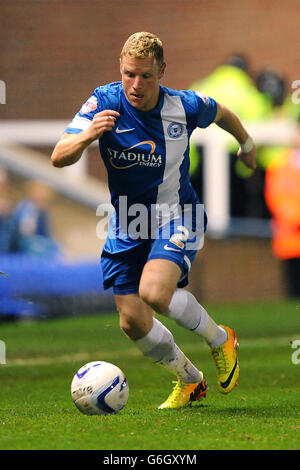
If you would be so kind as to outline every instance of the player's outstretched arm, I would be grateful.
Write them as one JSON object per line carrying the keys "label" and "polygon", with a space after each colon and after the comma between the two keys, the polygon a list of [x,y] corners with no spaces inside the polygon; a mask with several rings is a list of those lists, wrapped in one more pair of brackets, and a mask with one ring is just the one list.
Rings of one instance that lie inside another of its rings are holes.
{"label": "player's outstretched arm", "polygon": [[215,119],[215,123],[220,127],[234,136],[239,143],[240,147],[237,153],[238,158],[244,162],[248,167],[254,170],[256,167],[256,158],[257,152],[256,147],[251,137],[247,132],[237,115],[228,108],[223,105],[218,103],[218,107],[217,114]]}
{"label": "player's outstretched arm", "polygon": [[56,167],[62,167],[74,164],[80,159],[84,150],[95,140],[101,138],[104,132],[112,130],[115,125],[115,121],[119,114],[117,111],[111,110],[105,110],[95,115],[88,129],[77,134],[72,134],[64,133],[56,145],[51,156],[52,164]]}

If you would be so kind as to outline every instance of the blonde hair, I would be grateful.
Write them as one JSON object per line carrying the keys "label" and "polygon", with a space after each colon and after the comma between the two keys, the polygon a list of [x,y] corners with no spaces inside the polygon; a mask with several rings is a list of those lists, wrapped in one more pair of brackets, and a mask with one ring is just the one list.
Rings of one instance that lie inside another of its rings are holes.
{"label": "blonde hair", "polygon": [[156,60],[159,66],[163,66],[164,60],[163,45],[161,40],[154,34],[147,32],[138,32],[133,34],[129,37],[125,43],[121,52],[120,58],[121,60],[123,56],[127,56],[133,58],[141,58],[154,57]]}

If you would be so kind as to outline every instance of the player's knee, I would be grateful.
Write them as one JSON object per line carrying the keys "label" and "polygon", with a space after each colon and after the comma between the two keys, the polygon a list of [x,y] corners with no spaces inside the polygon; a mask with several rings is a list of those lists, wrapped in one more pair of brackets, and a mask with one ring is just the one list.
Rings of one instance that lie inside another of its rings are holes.
{"label": "player's knee", "polygon": [[158,313],[163,314],[167,311],[169,305],[172,297],[172,293],[168,289],[164,289],[164,286],[159,285],[156,283],[141,283],[139,290],[139,295],[142,299],[145,302],[152,307],[154,311]]}

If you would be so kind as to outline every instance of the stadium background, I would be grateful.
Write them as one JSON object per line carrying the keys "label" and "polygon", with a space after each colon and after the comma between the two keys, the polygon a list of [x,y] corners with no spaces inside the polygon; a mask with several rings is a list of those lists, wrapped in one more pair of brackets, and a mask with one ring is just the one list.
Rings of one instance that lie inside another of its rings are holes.
{"label": "stadium background", "polygon": [[[248,56],[253,72],[269,66],[278,70],[284,75],[289,87],[294,80],[300,79],[300,67],[297,56],[299,5],[298,0],[279,1],[259,0],[202,1],[156,0],[107,2],[103,0],[87,1],[53,0],[1,1],[2,27],[0,31],[0,49],[1,79],[6,85],[6,104],[0,104],[0,118],[3,123],[13,120],[70,120],[96,86],[119,79],[118,58],[122,44],[132,32],[143,30],[155,32],[164,41],[167,66],[163,84],[177,89],[186,88],[195,80],[206,76],[229,54],[239,52]],[[204,248],[197,257],[191,278],[190,289],[204,302],[277,298],[286,294],[280,264],[272,255],[269,237],[231,237],[219,240],[207,237]],[[99,257],[101,243],[96,236],[97,219],[94,209],[78,203],[58,193],[51,208],[54,232],[69,258]],[[95,149],[89,149],[87,174],[105,182],[105,172]],[[24,177],[11,171],[14,200],[22,198]],[[46,163],[53,149],[49,146],[31,145],[32,149],[39,152]]]}

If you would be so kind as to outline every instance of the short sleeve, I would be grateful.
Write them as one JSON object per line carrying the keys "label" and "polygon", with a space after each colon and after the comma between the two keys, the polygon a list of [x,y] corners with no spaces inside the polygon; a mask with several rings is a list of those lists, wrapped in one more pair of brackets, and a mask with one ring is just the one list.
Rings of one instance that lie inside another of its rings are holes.
{"label": "short sleeve", "polygon": [[197,126],[203,128],[207,127],[214,122],[217,112],[217,105],[216,101],[212,98],[200,92],[195,92],[197,100],[198,105],[197,122]]}

